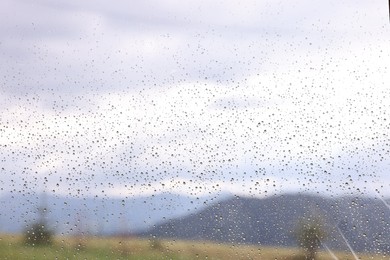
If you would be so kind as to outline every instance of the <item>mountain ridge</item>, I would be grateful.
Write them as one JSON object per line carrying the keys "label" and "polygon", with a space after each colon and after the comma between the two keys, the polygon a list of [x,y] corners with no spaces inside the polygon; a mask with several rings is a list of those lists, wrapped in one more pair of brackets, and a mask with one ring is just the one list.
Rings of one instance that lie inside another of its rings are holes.
{"label": "mountain ridge", "polygon": [[347,241],[356,251],[367,252],[381,252],[390,253],[390,234],[389,229],[390,211],[381,200],[370,197],[344,196],[335,198],[331,198],[305,194],[283,194],[276,196],[271,196],[262,199],[238,196],[217,202],[198,212],[156,225],[148,231],[139,234],[148,237],[184,239],[194,240],[210,240],[220,242],[246,244],[254,244],[274,246],[297,246],[294,235],[299,221],[303,219],[318,217],[322,219],[328,238],[323,243],[332,248],[342,250],[349,250],[340,232],[346,237]]}
{"label": "mountain ridge", "polygon": [[159,221],[167,220],[186,215],[190,212],[196,211],[205,207],[214,200],[225,197],[227,194],[219,194],[215,195],[194,197],[171,193],[160,193],[149,196],[139,196],[124,198],[62,196],[50,194],[43,195],[43,194],[10,194],[0,197],[0,205],[3,209],[0,213],[0,231],[10,233],[21,233],[26,227],[37,219],[37,208],[43,206],[47,208],[47,219],[49,224],[57,234],[73,234],[76,232],[85,232],[93,234],[106,235],[120,233],[132,233],[139,232],[148,228]]}

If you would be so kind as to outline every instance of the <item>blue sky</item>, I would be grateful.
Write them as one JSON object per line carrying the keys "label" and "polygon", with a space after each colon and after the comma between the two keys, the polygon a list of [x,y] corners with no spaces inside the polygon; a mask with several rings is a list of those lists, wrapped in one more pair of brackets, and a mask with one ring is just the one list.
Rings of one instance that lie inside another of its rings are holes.
{"label": "blue sky", "polygon": [[110,196],[134,196],[168,191],[196,196],[207,193],[225,192],[262,197],[269,194],[297,191],[318,192],[322,194],[379,194],[389,196],[390,176],[389,141],[390,111],[389,98],[390,36],[386,3],[382,1],[305,1],[119,1],[114,4],[103,1],[5,1],[0,3],[0,94],[2,98],[0,105],[1,124],[0,133],[1,185],[3,193],[46,190],[61,195],[81,194],[87,196],[104,193]]}

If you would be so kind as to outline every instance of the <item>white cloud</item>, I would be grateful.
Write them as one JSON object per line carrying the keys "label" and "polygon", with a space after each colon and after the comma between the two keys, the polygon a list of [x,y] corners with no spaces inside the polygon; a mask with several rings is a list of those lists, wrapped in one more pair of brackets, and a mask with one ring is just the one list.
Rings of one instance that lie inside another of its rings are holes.
{"label": "white cloud", "polygon": [[[0,43],[1,96],[5,100],[0,105],[2,126],[0,134],[2,160],[8,162],[4,173],[30,171],[32,186],[41,186],[34,177],[49,174],[48,186],[55,184],[63,177],[63,191],[76,190],[91,185],[83,191],[92,193],[104,189],[111,195],[133,193],[123,183],[134,185],[139,181],[138,191],[153,192],[160,183],[166,184],[157,190],[195,191],[194,186],[182,189],[178,183],[187,178],[207,192],[220,182],[219,189],[251,193],[249,181],[255,179],[255,169],[267,166],[268,178],[275,179],[280,190],[305,189],[309,174],[314,174],[319,186],[328,187],[320,181],[333,182],[323,173],[323,168],[339,176],[335,184],[341,184],[350,171],[322,162],[341,155],[346,164],[359,170],[351,175],[355,184],[360,187],[371,178],[362,171],[375,172],[372,179],[384,179],[389,163],[386,158],[377,168],[374,160],[356,161],[352,152],[358,146],[358,157],[371,156],[377,159],[379,151],[372,151],[369,147],[383,147],[387,142],[389,106],[387,84],[390,80],[387,71],[390,57],[387,13],[384,20],[380,1],[367,5],[365,1],[292,1],[288,2],[260,1],[213,1],[119,2],[115,5],[103,2],[4,1],[1,5],[8,15],[0,17],[0,33],[4,38]],[[249,170],[246,178],[238,183],[228,183],[230,177],[241,176],[245,167]],[[291,177],[289,181],[281,180],[283,168]],[[64,176],[76,173],[81,175],[65,182]],[[311,169],[310,162],[319,167]]]}

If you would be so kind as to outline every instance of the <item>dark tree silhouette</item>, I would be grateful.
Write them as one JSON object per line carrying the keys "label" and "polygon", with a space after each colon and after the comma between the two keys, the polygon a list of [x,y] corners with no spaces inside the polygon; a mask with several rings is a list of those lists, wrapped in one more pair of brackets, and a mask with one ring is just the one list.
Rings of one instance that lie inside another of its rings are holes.
{"label": "dark tree silhouette", "polygon": [[46,216],[46,212],[47,210],[44,204],[41,205],[43,206],[38,207],[38,220],[26,229],[24,233],[24,239],[26,244],[31,245],[48,245],[52,244],[54,232],[53,231],[49,229]]}

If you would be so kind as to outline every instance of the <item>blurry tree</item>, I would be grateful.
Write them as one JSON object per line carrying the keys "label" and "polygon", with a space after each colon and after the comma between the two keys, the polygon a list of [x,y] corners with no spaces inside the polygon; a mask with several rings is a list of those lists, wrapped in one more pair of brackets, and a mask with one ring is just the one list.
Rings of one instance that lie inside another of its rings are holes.
{"label": "blurry tree", "polygon": [[82,213],[81,211],[76,214],[75,225],[74,223],[75,231],[74,238],[75,248],[78,250],[83,250],[85,249],[87,244],[86,237],[86,236],[88,232],[86,230],[84,220],[86,219],[85,217],[85,213]]}
{"label": "blurry tree", "polygon": [[321,244],[321,240],[325,239],[326,235],[321,219],[318,217],[305,217],[307,218],[302,218],[299,222],[295,233],[297,241],[299,245],[305,252],[305,258],[309,260],[316,259],[316,254]]}
{"label": "blurry tree", "polygon": [[39,207],[38,208],[38,220],[27,228],[24,233],[24,240],[26,244],[31,245],[48,245],[52,244],[54,232],[53,231],[49,229],[46,217],[46,208],[43,203],[43,205]]}

